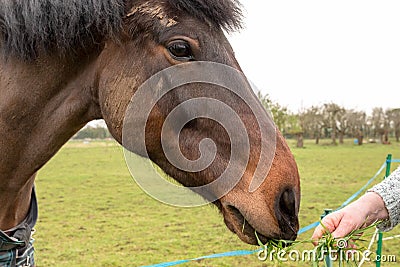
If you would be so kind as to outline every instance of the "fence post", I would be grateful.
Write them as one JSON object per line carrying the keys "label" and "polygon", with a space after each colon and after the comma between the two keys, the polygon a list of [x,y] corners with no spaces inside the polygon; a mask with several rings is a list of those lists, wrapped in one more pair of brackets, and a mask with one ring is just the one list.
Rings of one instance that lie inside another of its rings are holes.
{"label": "fence post", "polygon": [[[382,250],[383,240],[383,233],[380,231],[379,230],[378,237],[377,248],[376,252],[377,254],[376,267],[380,267],[381,265]],[[391,163],[392,155],[390,154],[389,153],[386,159],[386,169],[385,178],[389,176],[390,175]]]}
{"label": "fence post", "polygon": [[[329,252],[326,252],[329,254],[325,256],[325,267],[332,267],[333,265],[331,256]],[[321,220],[329,214],[333,212],[333,210],[331,209],[325,209],[323,214],[321,216]]]}

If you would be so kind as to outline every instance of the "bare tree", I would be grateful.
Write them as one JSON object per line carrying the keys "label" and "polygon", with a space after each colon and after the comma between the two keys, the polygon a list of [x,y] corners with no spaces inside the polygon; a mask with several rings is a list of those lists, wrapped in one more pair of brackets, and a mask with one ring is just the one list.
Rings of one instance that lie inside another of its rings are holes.
{"label": "bare tree", "polygon": [[363,143],[364,136],[364,132],[367,126],[366,117],[367,119],[366,113],[364,112],[357,111],[353,110],[349,110],[346,112],[346,116],[349,129],[349,134],[350,132],[351,136],[357,138],[358,142],[358,145],[362,145]]}
{"label": "bare tree", "polygon": [[398,108],[392,110],[392,119],[394,123],[394,130],[395,134],[396,142],[399,142],[400,140],[400,109]]}
{"label": "bare tree", "polygon": [[396,142],[399,142],[400,136],[400,109],[390,109],[386,111],[386,115],[392,129],[394,133],[395,139],[396,137]]}
{"label": "bare tree", "polygon": [[296,136],[297,144],[295,145],[299,148],[303,148],[304,147],[304,143],[303,141],[304,137],[303,136],[304,132],[302,127],[302,123],[299,115],[293,114],[289,114],[287,117],[287,123],[285,129],[288,134]]}
{"label": "bare tree", "polygon": [[339,143],[342,144],[344,143],[344,137],[350,127],[348,112],[347,110],[343,108],[339,108],[336,115],[337,125],[337,129],[339,137]]}
{"label": "bare tree", "polygon": [[324,123],[323,122],[323,117],[321,108],[316,106],[312,106],[312,107],[301,112],[300,111],[299,117],[301,124],[303,130],[306,137],[315,139],[315,143],[318,144],[320,139],[322,127]]}
{"label": "bare tree", "polygon": [[338,129],[338,125],[340,121],[341,115],[342,117],[344,113],[344,109],[338,105],[334,103],[329,103],[331,104],[324,104],[323,110],[323,114],[325,126],[330,131],[330,135],[332,140],[332,144],[337,145],[336,139],[337,137]]}
{"label": "bare tree", "polygon": [[388,138],[390,123],[388,119],[388,117],[385,113],[382,108],[374,108],[372,112],[371,121],[371,125],[373,130],[374,136],[375,139],[378,134],[381,143],[386,144],[389,142],[389,138]]}

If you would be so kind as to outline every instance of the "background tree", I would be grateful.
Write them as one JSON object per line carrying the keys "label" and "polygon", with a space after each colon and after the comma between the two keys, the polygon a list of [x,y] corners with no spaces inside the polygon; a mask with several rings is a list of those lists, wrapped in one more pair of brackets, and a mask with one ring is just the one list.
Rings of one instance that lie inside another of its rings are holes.
{"label": "background tree", "polygon": [[348,110],[346,113],[347,121],[349,128],[349,134],[353,137],[357,138],[358,142],[358,145],[362,145],[363,143],[364,136],[364,132],[367,127],[367,123],[366,119],[367,117],[365,112],[363,112],[352,110]]}
{"label": "background tree", "polygon": [[76,134],[73,138],[74,139],[101,139],[110,138],[111,136],[107,128],[98,126],[99,127],[87,126],[86,126]]}
{"label": "background tree", "polygon": [[337,130],[339,139],[339,143],[342,144],[344,143],[344,137],[346,134],[350,126],[349,123],[348,112],[345,108],[341,108],[339,107],[338,111],[336,114],[336,118]]}
{"label": "background tree", "polygon": [[271,113],[276,126],[285,136],[285,125],[289,114],[287,108],[282,106],[277,103],[273,102],[269,97],[268,95],[264,95],[260,92],[258,92],[257,95],[260,101],[266,110]]}
{"label": "background tree", "polygon": [[259,91],[258,96],[262,104],[271,114],[277,127],[288,139],[292,136],[297,138],[298,146],[302,147],[303,138],[313,138],[318,145],[320,138],[332,138],[332,144],[337,144],[337,137],[341,145],[344,141],[344,138],[357,138],[359,146],[363,144],[365,138],[379,139],[384,144],[389,142],[389,137],[395,137],[398,143],[400,140],[400,108],[396,109],[389,109],[384,112],[382,108],[377,107],[373,109],[372,113],[369,117],[364,111],[350,110],[346,109],[335,103],[327,103],[320,106],[314,106],[304,109],[297,113],[291,113],[288,108],[281,105],[270,100],[268,95],[262,95]]}
{"label": "background tree", "polygon": [[296,136],[297,142],[296,146],[299,148],[303,148],[304,146],[304,141],[303,143],[304,138],[303,135],[304,133],[300,116],[295,114],[288,114],[287,117],[287,122],[285,128],[285,132],[290,135],[295,136]]}
{"label": "background tree", "polygon": [[336,139],[338,131],[338,125],[341,117],[344,113],[343,108],[338,105],[334,103],[330,103],[328,104],[324,104],[323,109],[323,114],[324,124],[328,133],[329,133],[332,140],[332,145],[337,145]]}
{"label": "background tree", "polygon": [[380,142],[384,144],[388,143],[388,138],[390,123],[388,119],[389,119],[387,115],[383,110],[382,108],[374,108],[372,112],[371,121],[371,126],[373,131],[374,137],[375,139],[378,135],[379,136]]}
{"label": "background tree", "polygon": [[303,130],[306,137],[309,138],[315,139],[315,144],[319,144],[320,137],[322,128],[324,124],[323,119],[321,108],[316,106],[313,106],[308,109],[302,111],[299,115],[299,119],[300,119]]}
{"label": "background tree", "polygon": [[391,125],[392,125],[396,141],[397,142],[399,142],[400,136],[400,110],[399,108],[397,109],[391,109],[386,112]]}
{"label": "background tree", "polygon": [[378,137],[382,140],[380,134],[383,133],[384,117],[383,109],[381,108],[377,108],[373,108],[371,117],[370,118],[370,123],[373,136],[374,139]]}

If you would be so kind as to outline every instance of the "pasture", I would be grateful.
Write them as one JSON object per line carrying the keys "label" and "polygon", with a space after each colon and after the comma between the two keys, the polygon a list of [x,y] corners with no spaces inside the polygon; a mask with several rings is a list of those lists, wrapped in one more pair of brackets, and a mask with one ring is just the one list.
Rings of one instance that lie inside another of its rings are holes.
{"label": "pasture", "polygon": [[[227,229],[216,208],[209,206],[197,208],[176,208],[162,204],[154,200],[141,191],[130,176],[123,158],[122,148],[113,142],[94,142],[87,144],[70,140],[61,150],[39,173],[36,184],[39,202],[39,218],[35,236],[36,258],[37,266],[137,266],[177,260],[234,250],[256,248],[243,243]],[[306,141],[304,149],[296,149],[293,141],[289,140],[294,155],[298,164],[302,183],[302,199],[300,213],[300,227],[305,226],[317,220],[325,208],[336,208],[370,179],[383,163],[388,153],[392,153],[394,158],[400,158],[400,144],[394,142],[390,145],[368,144],[355,147],[350,139],[343,145],[334,147],[326,144],[314,145],[312,141]],[[251,256],[206,260],[181,266],[273,266],[268,262],[261,263],[254,254]],[[385,241],[383,254],[394,254],[400,262],[400,247],[399,240]],[[310,266],[310,263],[286,263],[281,266]],[[312,230],[300,236],[299,239],[308,239],[312,235]],[[398,227],[388,235],[400,234]],[[396,263],[383,263],[383,266],[397,266]],[[364,266],[375,266],[371,263]]]}

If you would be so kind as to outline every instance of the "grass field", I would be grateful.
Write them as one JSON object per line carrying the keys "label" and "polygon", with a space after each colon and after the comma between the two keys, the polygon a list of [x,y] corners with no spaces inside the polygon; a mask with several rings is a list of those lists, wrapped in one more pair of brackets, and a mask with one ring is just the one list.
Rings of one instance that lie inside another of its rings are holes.
{"label": "grass field", "polygon": [[[154,200],[141,191],[130,176],[124,161],[122,149],[113,142],[95,142],[88,144],[77,142],[69,142],[39,173],[37,180],[40,215],[35,236],[36,258],[37,266],[139,266],[202,256],[210,254],[242,249],[255,249],[255,247],[244,244],[234,235],[227,230],[216,208],[209,206],[198,208],[178,208],[165,205]],[[400,158],[400,144],[394,142],[390,145],[370,144],[355,147],[350,140],[344,145],[334,147],[324,144],[317,146],[310,141],[306,141],[304,149],[294,148],[294,143],[289,141],[298,164],[302,182],[302,199],[300,213],[300,225],[304,226],[318,220],[324,208],[335,208],[355,192],[370,178],[374,175],[384,161],[387,154],[392,153],[394,158]],[[255,255],[250,256],[198,261],[183,266],[274,266],[269,262],[259,262]],[[397,261],[400,262],[400,245],[398,240],[384,242],[384,254],[397,256]],[[310,263],[286,263],[281,266],[310,266]],[[299,239],[310,239],[311,231],[300,236]],[[383,263],[382,266],[397,266],[398,263]],[[396,229],[387,235],[400,234],[400,229]],[[371,263],[364,266],[375,266]]]}

